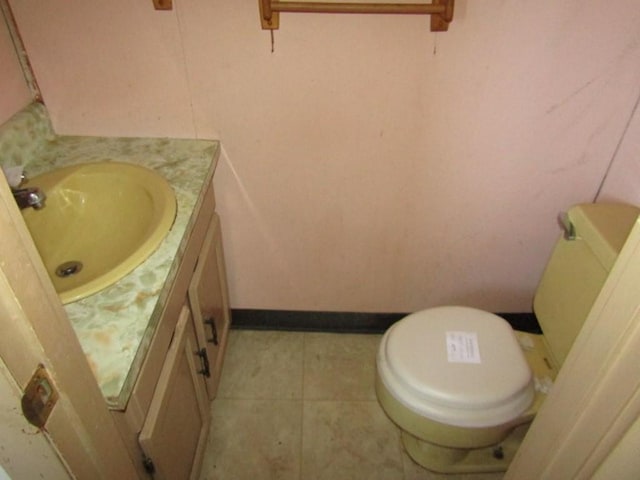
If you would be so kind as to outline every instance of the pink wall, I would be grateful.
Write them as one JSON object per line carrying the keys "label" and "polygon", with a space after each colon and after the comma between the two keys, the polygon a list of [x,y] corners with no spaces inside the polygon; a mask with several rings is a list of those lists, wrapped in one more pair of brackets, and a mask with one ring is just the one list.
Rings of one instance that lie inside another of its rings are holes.
{"label": "pink wall", "polygon": [[0,125],[7,120],[15,113],[27,105],[31,99],[31,95],[26,83],[8,30],[1,11],[0,12],[0,117]]}
{"label": "pink wall", "polygon": [[598,201],[606,201],[625,202],[640,205],[640,116],[639,99],[623,136],[613,158],[611,166],[603,182]]}
{"label": "pink wall", "polygon": [[233,307],[377,311],[408,311],[443,303],[458,303],[500,311],[529,311],[533,293],[557,233],[556,213],[576,202],[592,201],[617,151],[603,192],[619,191],[619,184],[631,181],[622,197],[638,195],[638,155],[624,154],[618,144],[637,151],[640,120],[628,123],[640,92],[640,11],[635,0],[620,0],[613,9],[606,0],[520,2],[513,0],[457,1],[455,19],[448,33],[430,34],[426,17],[283,14],[272,54],[268,34],[259,28],[257,0],[175,0],[173,12],[156,12],[149,1],[25,0],[11,2],[56,129],[61,133],[220,138],[225,152],[215,181],[222,220]]}

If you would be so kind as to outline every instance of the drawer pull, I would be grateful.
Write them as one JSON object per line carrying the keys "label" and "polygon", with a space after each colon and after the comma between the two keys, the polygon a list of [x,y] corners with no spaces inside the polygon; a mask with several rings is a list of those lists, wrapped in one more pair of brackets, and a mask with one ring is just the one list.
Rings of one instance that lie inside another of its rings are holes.
{"label": "drawer pull", "polygon": [[200,350],[196,351],[196,355],[198,355],[202,361],[203,367],[198,373],[203,375],[208,378],[212,375],[210,373],[210,368],[208,356],[205,348],[201,348]]}
{"label": "drawer pull", "polygon": [[203,322],[205,324],[210,326],[211,328],[212,334],[212,338],[207,339],[208,343],[213,343],[214,345],[218,345],[218,341],[217,330],[213,316],[211,316],[206,318]]}

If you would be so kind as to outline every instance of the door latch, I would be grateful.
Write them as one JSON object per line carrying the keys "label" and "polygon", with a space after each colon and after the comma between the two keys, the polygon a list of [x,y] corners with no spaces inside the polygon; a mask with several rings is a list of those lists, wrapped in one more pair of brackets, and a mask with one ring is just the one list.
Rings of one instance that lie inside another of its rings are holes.
{"label": "door latch", "polygon": [[59,395],[48,373],[43,365],[39,364],[26,387],[22,396],[21,403],[23,414],[30,423],[39,428],[44,428],[49,416],[59,397]]}

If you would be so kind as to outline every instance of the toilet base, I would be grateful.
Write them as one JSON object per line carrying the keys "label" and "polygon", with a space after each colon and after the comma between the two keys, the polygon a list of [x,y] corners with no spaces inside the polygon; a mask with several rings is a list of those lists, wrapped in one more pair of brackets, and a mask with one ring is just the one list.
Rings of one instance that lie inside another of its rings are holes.
{"label": "toilet base", "polygon": [[428,470],[440,473],[474,473],[506,471],[522,441],[528,429],[530,424],[525,424],[515,428],[503,441],[495,445],[476,449],[454,448],[444,447],[421,440],[406,431],[402,430],[402,443],[410,458],[418,464]]}

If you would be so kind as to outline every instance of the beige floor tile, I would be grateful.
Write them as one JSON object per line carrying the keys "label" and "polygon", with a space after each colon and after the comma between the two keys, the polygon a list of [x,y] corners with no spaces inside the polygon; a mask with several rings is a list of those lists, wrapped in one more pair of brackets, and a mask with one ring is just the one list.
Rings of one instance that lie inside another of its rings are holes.
{"label": "beige floor tile", "polygon": [[374,384],[375,374],[375,359],[381,335],[336,334],[332,333],[306,333],[304,339],[304,399],[319,400],[375,400]]}
{"label": "beige floor tile", "polygon": [[324,479],[329,480],[403,480],[402,457],[399,432],[384,414],[376,402],[368,401],[305,401],[303,409],[302,478],[306,480]]}
{"label": "beige floor tile", "polygon": [[212,405],[212,420],[207,449],[201,472],[200,480],[296,480],[300,479],[302,400],[239,400],[217,399]]}
{"label": "beige floor tile", "polygon": [[302,399],[303,345],[303,333],[297,332],[259,331],[231,330],[218,394],[218,398],[263,399]]}
{"label": "beige floor tile", "polygon": [[413,462],[402,449],[399,430],[386,416],[376,401],[374,389],[375,358],[381,335],[366,335],[232,330],[230,337],[218,397],[212,405],[211,430],[202,468],[201,480],[412,480],[502,480],[503,474],[442,475],[427,471]]}

